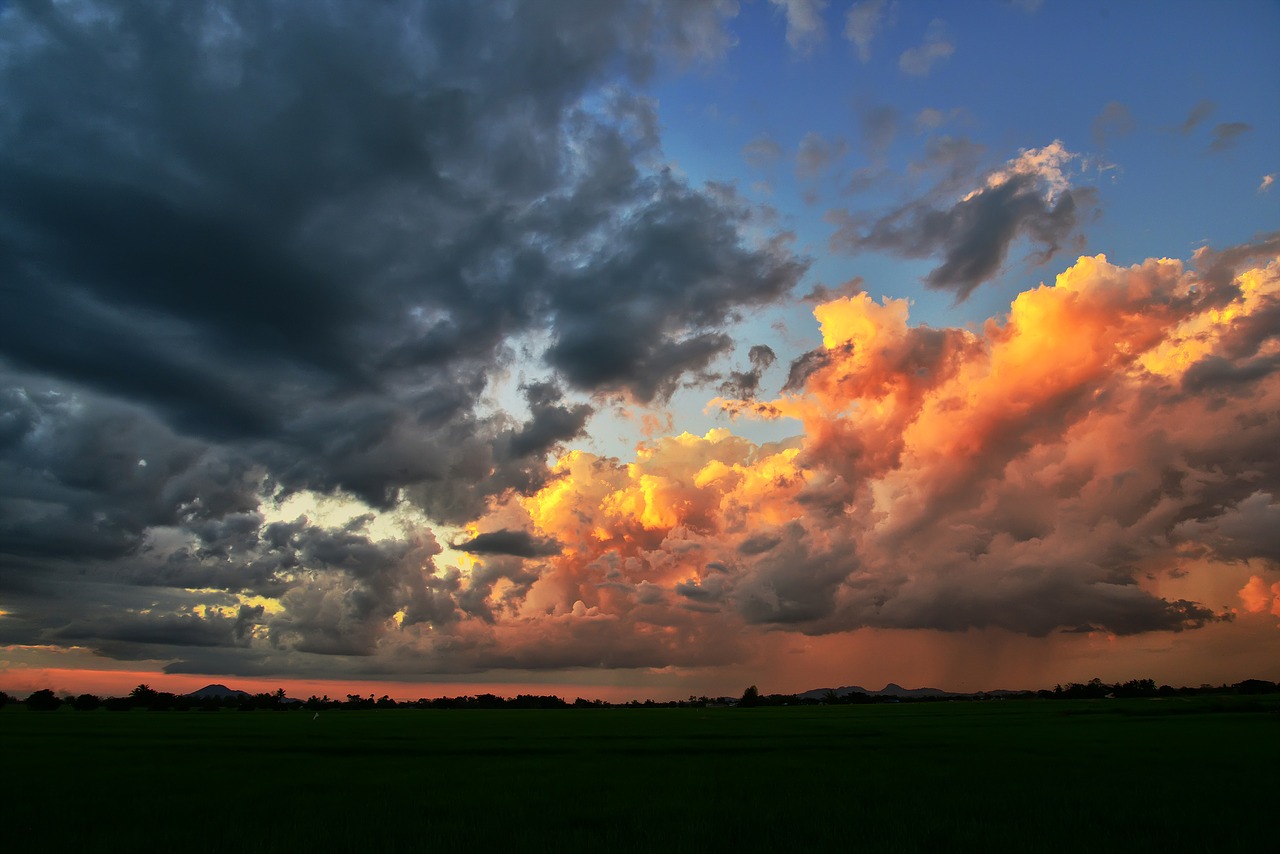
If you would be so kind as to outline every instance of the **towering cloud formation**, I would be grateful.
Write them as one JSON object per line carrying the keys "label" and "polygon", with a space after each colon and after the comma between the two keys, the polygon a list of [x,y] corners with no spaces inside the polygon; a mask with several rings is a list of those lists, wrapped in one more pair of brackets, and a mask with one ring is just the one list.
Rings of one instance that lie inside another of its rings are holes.
{"label": "towering cloud formation", "polygon": [[[1280,258],[1222,273],[1221,263],[1243,264],[1251,250],[1199,254],[1197,271],[1163,258],[1124,269],[1100,257],[1082,257],[1053,283],[1018,295],[1004,321],[991,320],[981,331],[910,326],[905,302],[857,294],[817,306],[824,344],[798,361],[790,392],[772,401],[722,400],[719,405],[737,414],[800,419],[805,433],[790,443],[757,446],[722,430],[650,441],[630,465],[574,451],[558,461],[556,481],[521,503],[532,531],[561,543],[561,553],[543,560],[525,599],[509,613],[544,650],[577,648],[566,638],[592,638],[594,654],[658,666],[734,655],[750,625],[822,634],[866,626],[955,630],[992,627],[1036,637],[1065,630],[1122,634],[1191,630],[1232,616],[1225,603],[1159,595],[1162,580],[1185,579],[1205,590],[1224,564],[1242,560],[1277,566],[1276,505],[1280,343],[1270,319],[1280,306]],[[1252,612],[1270,606],[1260,579],[1241,592]],[[612,626],[598,636],[586,624]]]}

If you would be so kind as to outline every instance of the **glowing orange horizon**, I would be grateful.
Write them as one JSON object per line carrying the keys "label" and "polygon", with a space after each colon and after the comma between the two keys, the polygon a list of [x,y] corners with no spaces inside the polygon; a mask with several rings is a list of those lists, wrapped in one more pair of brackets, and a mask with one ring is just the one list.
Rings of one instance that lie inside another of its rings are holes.
{"label": "glowing orange horizon", "polygon": [[560,697],[571,703],[576,698],[622,702],[638,699],[668,700],[681,698],[679,692],[656,690],[648,688],[578,684],[566,682],[424,682],[255,677],[242,677],[224,674],[168,674],[157,671],[54,668],[11,668],[0,673],[0,688],[15,699],[23,699],[34,690],[51,689],[60,696],[73,696],[85,693],[106,697],[124,697],[139,685],[144,684],[157,691],[179,695],[189,693],[211,684],[220,684],[252,694],[273,692],[282,688],[287,696],[302,700],[315,696],[342,701],[349,695],[382,697],[389,696],[397,701],[491,694],[508,698],[523,694]]}

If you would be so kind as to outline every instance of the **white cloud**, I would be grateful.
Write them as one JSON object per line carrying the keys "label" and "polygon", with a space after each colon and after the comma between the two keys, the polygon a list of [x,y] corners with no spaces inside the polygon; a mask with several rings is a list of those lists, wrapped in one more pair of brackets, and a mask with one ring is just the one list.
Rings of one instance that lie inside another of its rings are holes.
{"label": "white cloud", "polygon": [[828,0],[769,0],[774,5],[780,7],[785,11],[787,22],[787,41],[792,49],[804,52],[825,38],[826,32],[822,14]]}
{"label": "white cloud", "polygon": [[845,37],[856,46],[860,60],[865,63],[870,60],[870,48],[872,42],[882,29],[886,22],[886,10],[893,11],[886,0],[866,0],[855,4],[850,8],[846,16]]}

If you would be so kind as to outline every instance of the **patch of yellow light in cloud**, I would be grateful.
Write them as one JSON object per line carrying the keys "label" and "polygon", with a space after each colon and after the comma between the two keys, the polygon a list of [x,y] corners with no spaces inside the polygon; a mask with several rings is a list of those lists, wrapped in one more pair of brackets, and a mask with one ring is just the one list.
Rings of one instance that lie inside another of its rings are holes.
{"label": "patch of yellow light in cloud", "polygon": [[342,527],[363,516],[372,517],[364,528],[374,540],[394,540],[402,538],[407,527],[426,524],[426,518],[407,502],[402,502],[389,511],[377,510],[356,497],[343,494],[329,495],[303,489],[280,500],[266,499],[259,508],[266,524],[278,522],[291,522],[300,517],[305,517],[314,524],[330,528]]}
{"label": "patch of yellow light in cloud", "polygon": [[[1265,306],[1266,301],[1280,295],[1280,264],[1273,262],[1264,268],[1254,268],[1243,272],[1234,280],[1241,293],[1227,305],[1199,313],[1178,324],[1159,345],[1143,355],[1137,362],[1141,367],[1152,374],[1170,377],[1179,377],[1195,363],[1216,351],[1223,337],[1238,318],[1251,315]],[[1267,355],[1278,343],[1273,339],[1263,344],[1260,354]]]}

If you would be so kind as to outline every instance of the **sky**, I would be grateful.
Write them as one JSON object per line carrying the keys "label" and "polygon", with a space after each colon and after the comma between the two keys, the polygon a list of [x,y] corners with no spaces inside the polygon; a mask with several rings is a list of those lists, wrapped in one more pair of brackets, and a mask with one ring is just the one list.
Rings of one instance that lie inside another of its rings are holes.
{"label": "sky", "polygon": [[512,0],[494,1],[5,0],[0,18],[0,690],[120,694],[141,683],[181,693],[211,682],[303,696],[550,693],[618,700],[896,684],[971,691],[1141,678],[1186,685],[1280,678],[1280,26],[1275,2],[912,2],[908,0]]}

